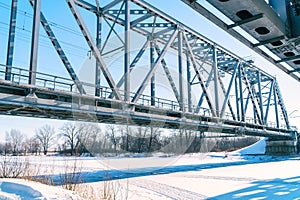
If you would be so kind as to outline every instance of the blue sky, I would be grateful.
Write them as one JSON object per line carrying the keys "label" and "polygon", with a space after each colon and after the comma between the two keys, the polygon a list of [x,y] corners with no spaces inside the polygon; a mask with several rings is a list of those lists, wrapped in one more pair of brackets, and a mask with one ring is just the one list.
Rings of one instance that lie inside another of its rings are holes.
{"label": "blue sky", "polygon": [[[300,107],[298,100],[300,97],[300,84],[264,59],[210,22],[187,6],[179,0],[145,0],[149,3],[202,34],[203,35],[242,57],[251,56],[255,58],[255,65],[260,67],[272,75],[276,75],[280,85],[288,112],[294,117],[300,115]],[[57,36],[60,36],[61,44],[68,53],[69,58],[76,71],[79,71],[87,56],[88,47],[83,39],[76,23],[67,6],[65,1],[61,0],[42,0],[42,11],[48,20],[55,23],[52,27]],[[14,66],[18,66],[26,68],[29,64],[30,40],[30,33],[28,32],[31,28],[32,22],[32,9],[27,0],[19,0],[19,8],[17,26]],[[67,73],[58,57],[41,26],[38,65],[39,72],[55,74],[61,76],[68,77]],[[33,134],[35,129],[45,124],[49,124],[55,126],[57,130],[65,121],[50,120],[4,116],[0,116],[0,139],[4,139],[5,132],[13,128],[20,129],[23,133]],[[6,0],[0,0],[0,40],[2,45],[0,45],[0,63],[5,65],[6,55],[6,49],[9,18],[10,11],[6,5],[10,6],[10,1]],[[95,24],[95,20],[91,14],[87,12],[82,12],[90,31],[94,32],[93,25]],[[290,118],[291,123],[300,127],[299,118]],[[67,31],[62,29],[68,27]],[[93,3],[95,1],[91,0],[89,2]],[[99,2],[109,2],[107,0]],[[199,1],[204,2],[204,0]]]}

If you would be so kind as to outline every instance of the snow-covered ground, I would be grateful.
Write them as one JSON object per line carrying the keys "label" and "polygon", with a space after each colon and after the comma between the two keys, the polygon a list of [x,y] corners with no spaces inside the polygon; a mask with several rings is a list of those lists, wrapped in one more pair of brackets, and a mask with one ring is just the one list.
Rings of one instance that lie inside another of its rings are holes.
{"label": "snow-covered ground", "polygon": [[58,187],[50,186],[35,182],[17,179],[1,179],[0,184],[0,199],[3,200],[17,200],[15,199],[28,200],[38,199],[40,200],[49,199],[53,200],[58,199],[67,200],[71,199],[76,200],[82,199],[74,192],[68,191]]}
{"label": "snow-covered ground", "polygon": [[[107,159],[91,158],[80,158],[42,157],[34,158],[32,162],[41,166],[46,166],[54,169],[47,172],[49,174],[54,174],[63,172],[67,165],[71,165],[76,161],[82,172],[82,179],[84,183],[79,187],[82,187],[80,194],[88,199],[101,199],[106,192],[117,196],[117,199],[131,199],[135,200],[146,199],[230,199],[300,199],[300,175],[299,171],[300,163],[300,156],[286,157],[280,157],[249,155],[252,154],[261,154],[265,143],[263,139],[256,144],[244,149],[235,152],[227,153],[189,154],[181,156],[161,157],[142,157],[128,158],[124,157]],[[0,199],[80,199],[80,197],[69,191],[62,190],[60,186],[48,186],[37,183],[22,180],[12,179],[0,179]],[[113,179],[113,181],[107,181],[107,179]],[[87,194],[88,189],[91,194]]]}

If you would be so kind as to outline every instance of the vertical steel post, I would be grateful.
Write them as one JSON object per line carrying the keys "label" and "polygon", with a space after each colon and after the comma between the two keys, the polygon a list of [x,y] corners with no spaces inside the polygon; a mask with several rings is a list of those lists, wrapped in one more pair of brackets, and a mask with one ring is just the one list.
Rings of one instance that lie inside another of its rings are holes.
{"label": "vertical steel post", "polygon": [[185,112],[184,100],[183,81],[183,64],[182,60],[183,56],[183,38],[181,29],[178,34],[178,63],[179,81],[179,86],[180,100],[179,104],[180,104],[181,111]]}
{"label": "vertical steel post", "polygon": [[[233,83],[234,79],[235,81],[237,69],[239,65],[239,63],[237,63],[236,66],[235,66],[231,76],[232,76],[229,83],[227,91],[226,90],[224,101],[220,111],[220,118],[223,118],[225,113],[226,105],[227,105],[229,101],[229,97],[230,93]],[[233,116],[233,112],[232,110],[232,114]],[[233,118],[235,118],[234,116]]]}
{"label": "vertical steel post", "polygon": [[188,103],[188,111],[191,112],[192,112],[192,95],[191,91],[192,93],[191,88],[192,90],[191,85],[191,76],[190,61],[188,56],[188,52],[186,52],[187,66],[187,87]]}
{"label": "vertical steel post", "polygon": [[32,30],[31,47],[30,65],[29,80],[29,84],[35,85],[36,81],[37,62],[38,54],[39,33],[40,23],[40,16],[41,0],[34,0],[34,9],[33,26]]}
{"label": "vertical steel post", "polygon": [[264,117],[264,122],[267,123],[267,121],[269,113],[270,106],[271,104],[272,94],[274,82],[274,80],[272,80],[271,83],[269,93],[267,105],[266,111]]}
{"label": "vertical steel post", "polygon": [[258,70],[257,75],[258,83],[259,101],[260,111],[261,117],[263,124],[265,124],[264,119],[263,103],[262,97],[261,84],[261,74]]}
{"label": "vertical steel post", "polygon": [[219,77],[218,79],[219,74],[218,76],[218,70],[217,55],[216,46],[213,46],[213,63],[214,79],[214,86],[215,98],[215,102],[216,116],[218,117],[220,116],[219,99],[218,81]]}
{"label": "vertical steel post", "polygon": [[[100,52],[101,49],[102,41],[102,32],[102,18],[101,14],[97,14],[97,19],[96,36],[96,44]],[[95,78],[95,87],[96,85],[95,92],[95,96],[100,96],[101,78],[101,72],[100,63],[96,60]]]}
{"label": "vertical steel post", "polygon": [[254,122],[257,123],[257,114],[255,109],[253,105],[253,112]]}
{"label": "vertical steel post", "polygon": [[279,128],[280,128],[279,116],[278,109],[278,103],[277,99],[276,86],[275,84],[277,84],[275,81],[273,90],[274,98],[274,105],[275,109],[276,123],[276,127]]}
{"label": "vertical steel post", "polygon": [[[237,82],[238,77],[236,75],[235,82],[235,91],[236,99],[236,103],[237,117],[237,118],[239,122],[241,118],[240,117],[240,112],[239,99],[238,84],[238,80]],[[238,71],[238,76],[240,76],[239,72]]]}
{"label": "vertical steel post", "polygon": [[125,2],[125,47],[124,64],[124,101],[130,101],[130,0],[124,0]]}
{"label": "vertical steel post", "polygon": [[244,123],[245,119],[244,104],[243,94],[242,79],[242,75],[241,71],[242,65],[240,65],[238,69],[239,75],[239,87],[240,99],[241,115],[241,119]]}
{"label": "vertical steel post", "polygon": [[11,73],[13,61],[14,43],[15,36],[16,20],[17,12],[17,8],[18,0],[12,0],[11,9],[10,23],[9,34],[7,51],[6,66],[5,80],[11,80]]}
{"label": "vertical steel post", "polygon": [[[151,78],[150,90],[151,100],[151,105],[154,106],[155,106],[155,76],[154,74]],[[152,69],[154,66],[154,62],[155,62],[154,58],[154,54],[155,50],[154,43],[151,37],[150,48],[150,68]]]}

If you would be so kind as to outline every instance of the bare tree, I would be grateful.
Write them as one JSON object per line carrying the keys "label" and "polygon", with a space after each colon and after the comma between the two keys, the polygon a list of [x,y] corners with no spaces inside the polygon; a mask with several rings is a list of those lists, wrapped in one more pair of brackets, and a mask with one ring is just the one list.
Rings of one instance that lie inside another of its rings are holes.
{"label": "bare tree", "polygon": [[121,137],[117,136],[117,132],[116,127],[115,125],[108,125],[104,128],[106,128],[106,134],[108,137],[110,141],[113,145],[114,151],[117,156],[117,146],[119,142],[120,138]]}
{"label": "bare tree", "polygon": [[65,138],[66,139],[66,143],[69,145],[70,149],[71,156],[72,155],[76,154],[76,146],[78,146],[80,137],[79,136],[81,130],[79,129],[82,128],[77,126],[73,123],[70,122],[66,123],[61,127],[61,136]]}
{"label": "bare tree", "polygon": [[124,150],[129,151],[130,146],[129,142],[130,144],[130,135],[131,131],[132,131],[130,126],[128,125],[121,125],[117,127],[119,128],[118,129],[121,135],[121,148]]}
{"label": "bare tree", "polygon": [[32,155],[33,154],[37,155],[40,150],[40,147],[41,145],[38,139],[34,136],[30,138],[27,140],[27,142],[29,147],[29,151]]}
{"label": "bare tree", "polygon": [[156,128],[150,127],[150,132],[148,146],[148,152],[150,152],[154,150],[158,150],[159,149],[161,145],[159,139],[160,141],[161,130],[158,128]]}
{"label": "bare tree", "polygon": [[24,139],[24,135],[18,130],[14,129],[11,129],[10,132],[6,132],[6,145],[10,145],[12,149],[12,153],[15,155],[21,150],[21,146]]}
{"label": "bare tree", "polygon": [[36,130],[36,137],[40,143],[41,146],[43,150],[44,155],[47,155],[48,150],[54,138],[55,131],[54,128],[49,125],[45,125],[40,128]]}
{"label": "bare tree", "polygon": [[95,150],[95,146],[99,137],[98,137],[101,131],[100,127],[97,124],[93,123],[82,123],[77,126],[78,128],[79,134],[78,132],[77,138],[76,149],[77,147],[80,154],[88,152],[94,152]]}

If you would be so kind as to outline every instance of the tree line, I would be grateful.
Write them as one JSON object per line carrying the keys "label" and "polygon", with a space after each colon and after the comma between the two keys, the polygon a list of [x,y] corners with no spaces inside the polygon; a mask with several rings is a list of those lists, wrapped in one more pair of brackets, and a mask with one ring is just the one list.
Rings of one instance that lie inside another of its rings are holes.
{"label": "tree line", "polygon": [[138,127],[123,125],[106,125],[103,129],[97,123],[82,123],[66,122],[57,131],[51,125],[45,125],[35,130],[35,134],[29,138],[19,130],[15,129],[6,132],[5,141],[0,144],[0,154],[25,155],[29,154],[36,155],[47,155],[49,151],[62,154],[73,155],[91,154],[92,155],[98,154],[117,155],[123,153],[149,153],[158,152],[176,154],[197,152],[220,151],[228,151],[233,150],[247,146],[259,140],[255,137],[217,138],[208,138],[202,133],[198,131],[180,129],[168,131],[159,128],[149,127]]}

